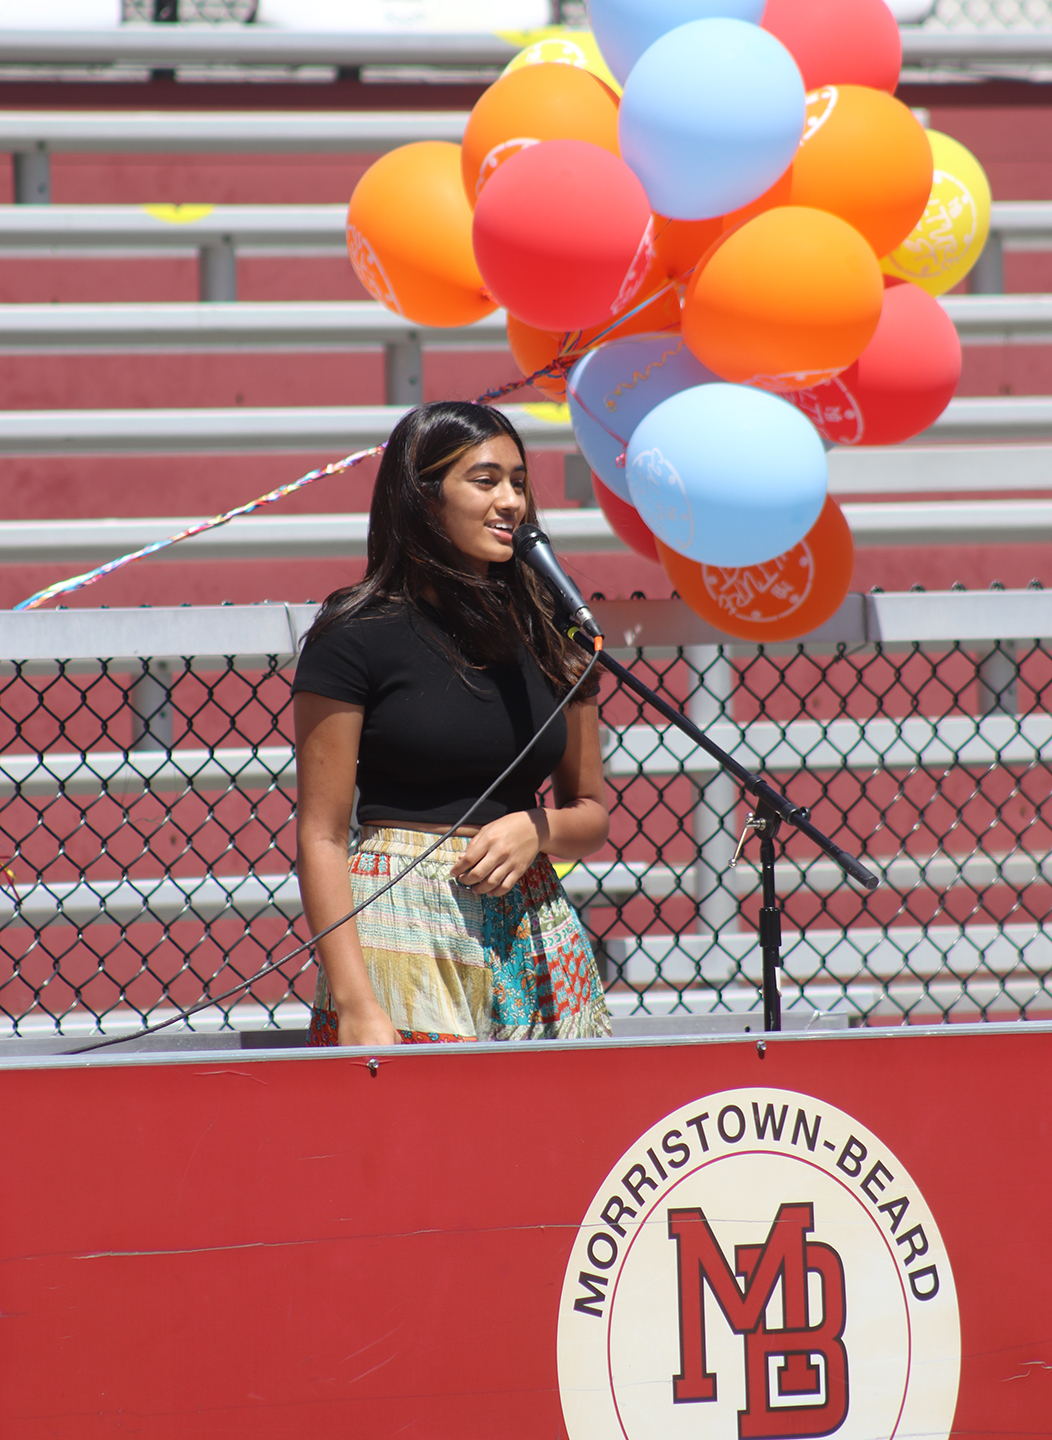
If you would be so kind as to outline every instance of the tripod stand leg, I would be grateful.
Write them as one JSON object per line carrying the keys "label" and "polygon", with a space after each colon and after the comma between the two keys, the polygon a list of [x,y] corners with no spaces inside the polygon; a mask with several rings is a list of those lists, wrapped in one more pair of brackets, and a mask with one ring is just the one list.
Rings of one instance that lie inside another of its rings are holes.
{"label": "tripod stand leg", "polygon": [[781,1005],[778,984],[778,971],[780,964],[781,923],[775,888],[775,848],[774,839],[779,823],[779,818],[768,813],[763,816],[764,822],[760,845],[763,904],[759,915],[759,934],[762,957],[764,1020],[765,1031],[781,1031]]}

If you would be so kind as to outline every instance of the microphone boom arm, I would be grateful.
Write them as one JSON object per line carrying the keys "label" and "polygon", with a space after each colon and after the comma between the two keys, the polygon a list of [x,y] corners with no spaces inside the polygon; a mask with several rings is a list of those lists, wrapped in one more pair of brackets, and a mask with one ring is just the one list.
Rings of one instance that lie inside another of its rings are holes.
{"label": "microphone boom arm", "polygon": [[[868,891],[876,890],[880,879],[811,823],[809,810],[795,805],[788,797],[772,787],[761,775],[753,773],[715,743],[701,729],[632,674],[604,648],[599,652],[599,663],[701,748],[756,798],[755,828],[761,837],[761,869],[763,898],[758,925],[763,962],[764,1030],[781,1030],[781,1009],[777,973],[780,966],[781,920],[775,889],[775,836],[783,822],[795,827]],[[568,633],[584,650],[593,651],[593,642],[579,627],[569,626]]]}

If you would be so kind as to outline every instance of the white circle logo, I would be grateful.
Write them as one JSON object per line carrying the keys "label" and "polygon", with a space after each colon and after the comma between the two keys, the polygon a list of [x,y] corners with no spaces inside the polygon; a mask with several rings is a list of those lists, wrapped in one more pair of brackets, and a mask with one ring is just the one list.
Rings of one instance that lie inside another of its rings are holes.
{"label": "white circle logo", "polygon": [[953,1422],[960,1370],[960,1328],[954,1278],[937,1226],[913,1179],[877,1137],[841,1110],[796,1091],[750,1088],[713,1094],[671,1113],[640,1138],[613,1168],[589,1208],[572,1249],[561,1296],[558,1336],[559,1384],[568,1440],[803,1440],[836,1434],[842,1440],[947,1439]]}

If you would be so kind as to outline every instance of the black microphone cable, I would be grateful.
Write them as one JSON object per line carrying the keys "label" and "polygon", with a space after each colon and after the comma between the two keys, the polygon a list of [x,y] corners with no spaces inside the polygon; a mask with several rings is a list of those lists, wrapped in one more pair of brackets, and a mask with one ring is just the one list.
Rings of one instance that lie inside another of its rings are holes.
{"label": "black microphone cable", "polygon": [[82,1055],[110,1046],[142,1038],[189,1019],[201,1010],[217,1005],[246,989],[308,949],[356,916],[369,905],[389,891],[461,828],[517,767],[554,721],[573,700],[597,664],[602,642],[602,636],[593,639],[593,653],[580,677],[516,757],[488,788],[452,826],[372,895],[280,959],[269,962],[255,974],[218,996],[210,996],[156,1024],[145,1026],[128,1034],[109,1037],[76,1049],[60,1052],[67,1055]]}

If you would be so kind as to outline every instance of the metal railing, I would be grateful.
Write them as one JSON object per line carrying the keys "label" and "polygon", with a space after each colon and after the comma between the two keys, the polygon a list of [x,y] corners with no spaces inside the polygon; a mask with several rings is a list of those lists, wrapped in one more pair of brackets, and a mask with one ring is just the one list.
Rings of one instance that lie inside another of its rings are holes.
{"label": "metal railing", "polygon": [[[344,206],[126,206],[50,205],[49,153],[69,147],[103,151],[154,149],[172,152],[254,147],[269,153],[290,148],[384,150],[409,138],[460,138],[467,115],[454,113],[419,116],[335,116],[336,124],[321,123],[334,117],[285,115],[90,115],[77,126],[66,115],[0,113],[0,148],[13,151],[16,206],[0,208],[0,250],[11,252],[184,251],[195,247],[201,256],[201,300],[236,300],[235,252],[343,253],[346,212]],[[975,295],[1000,295],[1004,289],[1004,252],[1052,249],[1052,202],[996,202],[992,209],[990,237],[969,282]],[[1040,309],[1047,296],[1014,296],[998,323],[1010,338],[1043,328],[1048,318]],[[952,296],[944,304],[964,307],[952,312],[965,340],[983,344],[993,311],[967,305],[971,298]],[[210,279],[219,252],[229,256],[224,285]]]}
{"label": "metal railing", "polygon": [[[0,455],[43,454],[181,453],[347,451],[383,441],[404,410],[395,406],[351,406],[345,407],[160,409],[136,410],[0,411]],[[956,398],[921,439],[936,442],[1017,441],[1052,438],[1052,397],[995,397]],[[576,447],[566,410],[555,406],[513,405],[505,407],[530,446],[569,451]],[[1003,489],[1009,484],[1003,473],[990,482]],[[883,454],[899,454],[894,446]]]}
{"label": "metal railing", "polygon": [[[1052,941],[1045,929],[1052,872],[1049,771],[1052,764],[1052,594],[1032,591],[852,596],[830,624],[804,645],[730,646],[678,601],[596,603],[611,648],[751,765],[759,764],[847,848],[864,854],[884,884],[866,897],[791,835],[778,861],[786,934],[783,1004],[787,1009],[837,1011],[860,1021],[1032,1016],[1052,1009]],[[14,883],[0,887],[0,1017],[17,1034],[119,1032],[225,990],[291,948],[300,929],[292,834],[295,797],[288,701],[293,656],[313,606],[251,606],[0,614],[0,846]],[[756,871],[750,850],[737,871],[726,864],[745,817],[738,790],[624,694],[603,691],[604,748],[612,817],[611,843],[598,859],[574,866],[565,882],[601,949],[612,1006],[620,1012],[757,1010]],[[303,1025],[314,973],[295,964],[204,1013],[197,1027]]]}
{"label": "metal railing", "polygon": [[[1031,544],[1052,541],[1052,501],[885,502],[842,504],[856,546],[889,547],[965,544]],[[369,521],[367,514],[337,512],[279,516],[248,516],[159,552],[152,562],[221,561],[235,559],[314,559],[365,556]],[[0,526],[0,564],[55,563],[74,570],[108,561],[191,527],[203,517],[56,521],[9,521]],[[622,552],[626,549],[597,507],[551,509],[540,518],[554,545],[564,553]]]}
{"label": "metal railing", "polygon": [[[0,150],[18,154],[39,151],[70,153],[381,153],[406,143],[423,140],[460,141],[468,114],[462,111],[192,111],[98,111],[0,111]],[[2,64],[7,34],[0,32],[0,60]]]}
{"label": "metal railing", "polygon": [[[467,117],[465,112],[186,112],[34,112],[4,111],[0,113],[0,149],[11,152],[14,164],[14,200],[21,205],[47,205],[51,197],[50,156],[53,152],[122,153],[382,153],[403,144],[421,140],[460,141]],[[3,61],[4,35],[0,32],[0,65]]]}
{"label": "metal railing", "polygon": [[[142,24],[119,29],[92,31],[0,31],[0,65],[96,66],[118,64],[170,68],[181,66],[230,65],[297,67],[303,65],[355,69],[365,66],[504,67],[516,53],[515,45],[495,34],[438,33],[430,34],[353,34],[345,32],[314,33],[232,24],[208,27],[190,25]],[[902,27],[903,65],[934,65],[1046,60],[1052,52],[1050,29],[938,28],[929,25]]]}
{"label": "metal railing", "polygon": [[464,327],[424,328],[369,301],[317,301],[247,302],[230,303],[145,303],[0,304],[0,353],[43,352],[47,353],[152,352],[236,350],[336,350],[373,349],[412,340],[435,349],[507,350],[506,317],[502,310]]}
{"label": "metal railing", "polygon": [[0,65],[94,66],[135,65],[168,69],[181,66],[230,65],[289,67],[312,66],[358,69],[364,66],[391,67],[503,67],[516,55],[517,47],[497,34],[439,33],[390,33],[308,32],[229,24],[209,27],[163,23],[134,25],[107,30],[0,30]]}
{"label": "metal railing", "polygon": [[[431,329],[414,324],[372,302],[243,301],[229,304],[180,302],[0,304],[0,353],[199,350],[328,349],[372,348],[416,335],[422,343],[441,348],[506,348],[506,314],[500,310],[469,326]],[[941,301],[965,345],[1052,343],[1052,294],[950,296]],[[223,244],[221,230],[207,245]]]}

